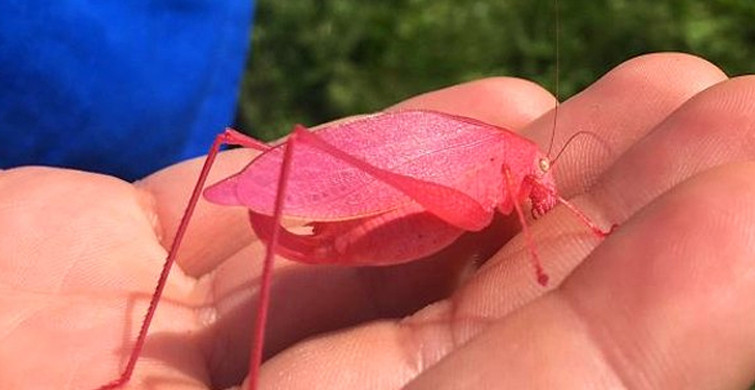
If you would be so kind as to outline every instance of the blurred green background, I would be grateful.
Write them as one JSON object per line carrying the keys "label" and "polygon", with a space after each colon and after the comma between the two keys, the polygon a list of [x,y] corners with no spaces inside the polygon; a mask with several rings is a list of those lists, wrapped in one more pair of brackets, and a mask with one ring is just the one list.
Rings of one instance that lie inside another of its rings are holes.
{"label": "blurred green background", "polygon": [[[555,9],[553,0],[386,0],[373,2],[352,0],[258,0],[254,30],[250,37],[252,48],[243,83],[236,126],[242,130],[264,140],[274,139],[285,133],[296,123],[313,125],[348,115],[379,110],[413,95],[477,78],[505,75],[532,79],[553,91],[555,72]],[[563,99],[577,92],[620,63],[639,54],[658,51],[684,51],[702,56],[721,67],[730,75],[752,73],[755,66],[755,0],[560,0],[559,5],[560,37],[559,96]]]}

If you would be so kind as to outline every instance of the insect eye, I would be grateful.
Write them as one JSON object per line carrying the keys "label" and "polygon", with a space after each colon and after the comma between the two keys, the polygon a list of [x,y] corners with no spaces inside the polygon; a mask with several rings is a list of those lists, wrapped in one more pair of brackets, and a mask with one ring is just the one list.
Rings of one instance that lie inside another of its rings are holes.
{"label": "insect eye", "polygon": [[540,170],[544,173],[548,172],[550,168],[550,161],[546,158],[540,158],[538,161],[538,165]]}

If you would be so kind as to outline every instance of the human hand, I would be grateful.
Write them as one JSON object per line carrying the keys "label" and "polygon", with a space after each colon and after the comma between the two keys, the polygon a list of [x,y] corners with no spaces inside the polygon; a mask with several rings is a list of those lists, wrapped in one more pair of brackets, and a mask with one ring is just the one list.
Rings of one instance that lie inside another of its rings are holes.
{"label": "human hand", "polygon": [[[535,282],[526,245],[518,236],[496,251],[519,227],[515,218],[501,218],[487,231],[466,236],[430,259],[393,267],[361,268],[301,265],[282,260],[277,262],[266,348],[269,359],[262,369],[260,388],[562,388],[566,387],[741,388],[754,379],[753,311],[755,231],[755,165],[745,162],[755,154],[755,120],[752,77],[729,80],[712,65],[691,56],[663,53],[629,61],[559,108],[556,149],[575,131],[592,131],[611,147],[585,139],[571,144],[555,168],[560,191],[604,227],[617,222],[622,226],[606,240],[597,239],[569,213],[559,207],[530,225],[551,284],[545,290]],[[132,343],[201,161],[195,160],[159,172],[134,185],[103,176],[55,169],[29,168],[0,172],[0,278],[4,292],[0,309],[0,388],[93,388],[114,379]],[[129,388],[220,388],[237,384],[245,377],[262,246],[249,231],[244,210],[201,203],[193,220],[150,335]],[[402,103],[402,108],[429,108],[468,116],[522,131],[546,149],[552,127],[551,96],[534,85],[514,79],[496,79],[470,83],[424,95]],[[216,180],[239,170],[254,153],[245,149],[223,153],[212,176]]]}

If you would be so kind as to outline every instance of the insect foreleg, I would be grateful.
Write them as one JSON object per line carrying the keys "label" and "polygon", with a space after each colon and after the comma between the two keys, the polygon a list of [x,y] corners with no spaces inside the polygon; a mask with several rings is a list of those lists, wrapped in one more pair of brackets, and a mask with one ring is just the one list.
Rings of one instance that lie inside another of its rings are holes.
{"label": "insect foreleg", "polygon": [[565,199],[558,195],[556,195],[558,202],[564,205],[586,225],[590,228],[595,235],[601,238],[605,237],[612,233],[618,226],[617,224],[613,224],[606,232],[599,227],[583,212],[569,202]]}
{"label": "insect foreleg", "polygon": [[543,286],[547,285],[549,278],[547,274],[544,271],[537,252],[535,244],[530,232],[520,203],[517,195],[513,190],[519,187],[515,185],[514,180],[509,167],[504,164],[502,169],[505,179],[506,192],[513,204],[521,224],[523,233],[528,247],[529,247],[533,266],[535,270],[538,283]]}

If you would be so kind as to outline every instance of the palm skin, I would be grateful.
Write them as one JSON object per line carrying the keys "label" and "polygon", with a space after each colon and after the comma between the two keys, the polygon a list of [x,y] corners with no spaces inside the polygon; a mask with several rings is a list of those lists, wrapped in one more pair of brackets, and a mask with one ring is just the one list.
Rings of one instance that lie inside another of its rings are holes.
{"label": "palm skin", "polygon": [[[600,141],[587,137],[571,144],[555,166],[560,191],[602,226],[621,225],[610,237],[601,241],[561,206],[530,225],[542,260],[552,279],[547,289],[537,285],[516,218],[500,218],[487,231],[471,234],[429,259],[392,267],[309,266],[278,260],[260,388],[392,389],[533,388],[743,388],[755,379],[755,206],[755,125],[755,78],[728,79],[716,67],[698,58],[679,54],[657,54],[632,59],[559,108],[556,149],[575,131],[592,131]],[[133,185],[100,175],[49,168],[22,168],[0,172],[0,336],[0,388],[89,389],[113,380],[129,350],[201,163],[195,160],[167,168]],[[200,203],[129,389],[224,388],[239,384],[245,377],[262,246],[248,229],[244,210]],[[515,79],[489,79],[440,90],[404,102],[396,107],[437,109],[520,130],[546,149],[552,128],[552,96],[533,84]],[[209,180],[218,180],[242,168],[255,152],[237,150],[223,153]]]}

